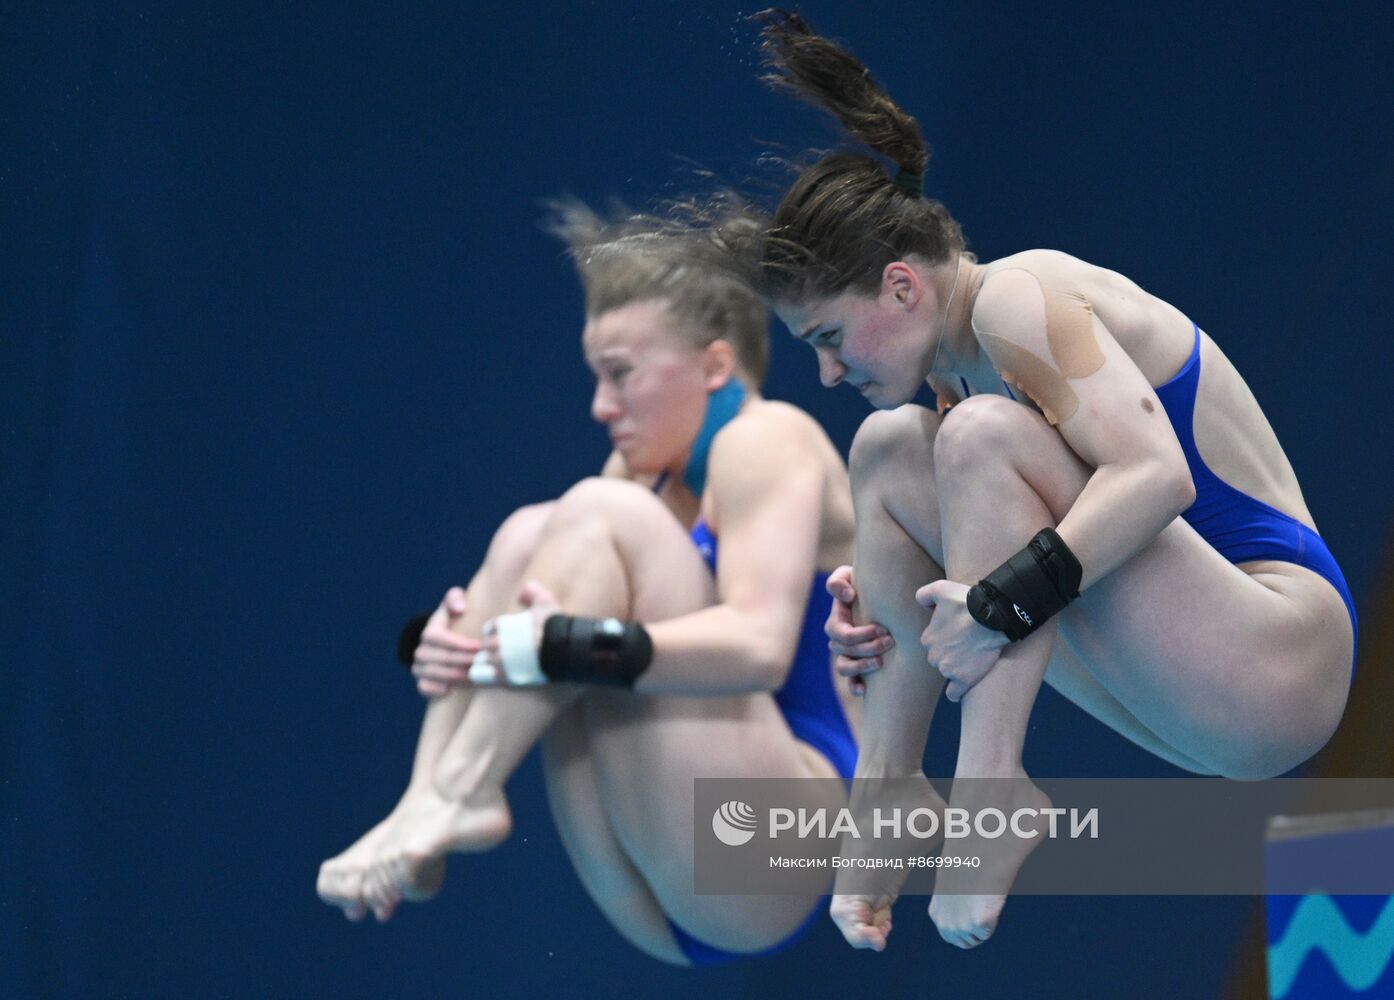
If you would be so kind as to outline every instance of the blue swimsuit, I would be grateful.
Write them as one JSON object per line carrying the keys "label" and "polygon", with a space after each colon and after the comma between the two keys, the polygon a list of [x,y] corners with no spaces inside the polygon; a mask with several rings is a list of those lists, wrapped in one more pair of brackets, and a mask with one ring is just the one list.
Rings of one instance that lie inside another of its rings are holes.
{"label": "blue swimsuit", "polygon": [[1225,483],[1203,462],[1194,439],[1193,416],[1200,371],[1201,330],[1193,324],[1196,336],[1191,356],[1176,376],[1155,390],[1165,409],[1184,452],[1195,487],[1196,500],[1180,515],[1231,564],[1259,560],[1280,560],[1308,568],[1327,580],[1341,596],[1351,619],[1353,634],[1357,631],[1357,618],[1352,596],[1341,571],[1322,538],[1305,524]]}
{"label": "blue swimsuit", "polygon": [[[851,781],[857,759],[857,744],[845,716],[831,676],[829,653],[823,625],[830,611],[832,599],[826,590],[827,573],[814,575],[798,643],[787,679],[773,697],[795,737],[820,751],[845,781]],[[700,941],[669,919],[669,928],[683,953],[694,967],[718,964],[742,958],[755,958],[783,950],[798,940],[824,911],[825,898],[787,939],[766,950],[747,954],[730,953]],[[704,520],[699,519],[689,534],[713,574],[716,570],[717,542]]]}
{"label": "blue swimsuit", "polygon": [[[1207,466],[1200,455],[1194,438],[1193,419],[1200,369],[1201,330],[1193,323],[1195,342],[1189,359],[1172,379],[1155,389],[1186,457],[1196,493],[1195,501],[1180,515],[1208,543],[1231,564],[1260,560],[1278,560],[1300,565],[1317,573],[1333,585],[1345,604],[1352,623],[1353,635],[1358,632],[1357,618],[1352,596],[1336,561],[1321,537],[1305,524],[1225,483]],[[966,398],[971,395],[966,380],[960,379]],[[1016,398],[1004,380],[1003,384],[1011,398]]]}

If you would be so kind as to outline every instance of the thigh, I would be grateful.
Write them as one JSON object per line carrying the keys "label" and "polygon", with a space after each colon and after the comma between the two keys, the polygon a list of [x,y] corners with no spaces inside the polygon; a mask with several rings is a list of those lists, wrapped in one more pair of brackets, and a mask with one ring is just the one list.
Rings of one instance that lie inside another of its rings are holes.
{"label": "thigh", "polygon": [[1089,670],[1085,663],[1062,633],[1057,632],[1045,678],[1046,683],[1078,707],[1140,747],[1177,767],[1199,774],[1214,774],[1211,770],[1173,748],[1149,729],[1131,712],[1118,701]]}
{"label": "thigh", "polygon": [[1097,584],[1061,616],[1061,627],[1098,680],[1166,743],[1233,778],[1271,776],[1296,766],[1322,746],[1339,720],[1348,690],[1351,641],[1349,621],[1339,595],[1316,574],[1289,563],[1269,563],[1241,568],[1229,563],[1179,518],[1136,557]]}
{"label": "thigh", "polygon": [[638,868],[627,855],[605,813],[587,741],[582,702],[576,702],[555,722],[542,742],[542,755],[548,800],[561,839],[581,883],[602,912],[625,938],[646,954],[671,964],[688,964],[670,930],[661,905]]}
{"label": "thigh", "polygon": [[695,937],[717,948],[737,952],[759,951],[785,940],[806,918],[819,897],[697,895],[694,891],[694,780],[701,778],[822,778],[827,807],[834,810],[846,803],[832,766],[816,751],[795,739],[769,694],[721,698],[658,697],[596,691],[585,699],[589,741],[605,809],[625,850],[645,876],[667,915]]}
{"label": "thigh", "polygon": [[[1059,616],[1059,630],[1093,677],[1147,729],[1176,751],[1222,773],[1289,769],[1321,746],[1339,717],[1348,684],[1350,628],[1344,605],[1333,588],[1313,572],[1282,561],[1235,567],[1179,516],[1137,555],[1095,584]],[[1092,472],[1039,415],[1021,407],[1020,470],[1059,522],[1078,498]]]}

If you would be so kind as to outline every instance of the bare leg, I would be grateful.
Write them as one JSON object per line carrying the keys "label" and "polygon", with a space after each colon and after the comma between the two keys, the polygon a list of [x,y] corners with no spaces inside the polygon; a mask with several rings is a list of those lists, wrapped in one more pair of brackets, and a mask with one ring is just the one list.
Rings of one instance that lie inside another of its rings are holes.
{"label": "bare leg", "polygon": [[[504,786],[508,778],[561,712],[582,693],[581,687],[550,685],[530,690],[487,689],[474,692],[463,719],[433,767],[431,790],[413,798],[412,809],[379,849],[364,889],[380,919],[386,919],[401,899],[408,897],[446,852],[478,852],[496,847],[512,830]],[[569,614],[658,619],[671,614],[638,614],[631,589],[635,583],[644,582],[649,591],[673,591],[673,582],[644,554],[651,548],[636,526],[655,521],[681,536],[681,529],[657,500],[633,484],[588,480],[571,489],[554,508],[522,577],[549,588]],[[646,519],[625,524],[624,555],[616,541],[616,524],[626,521],[623,507],[637,504],[649,513]],[[710,601],[710,583],[705,581],[686,610],[695,610]]]}
{"label": "bare leg", "polygon": [[[850,463],[856,516],[855,576],[860,616],[885,626],[897,644],[883,656],[884,668],[867,679],[864,713],[865,732],[850,804],[860,828],[867,828],[872,809],[900,807],[904,813],[923,806],[940,812],[945,804],[922,774],[922,761],[932,716],[945,681],[926,664],[919,638],[929,619],[928,612],[913,599],[918,587],[943,577],[931,444],[938,425],[938,416],[925,408],[909,406],[891,412],[875,413],[863,423],[853,444]],[[833,918],[852,946],[883,950],[891,927],[891,911],[906,876],[905,870],[884,869],[877,891],[867,891],[867,871],[858,868],[853,876],[840,875],[832,906]],[[844,850],[888,849],[868,839]],[[892,801],[884,795],[889,787],[909,796],[912,801]],[[933,846],[918,843],[917,854]],[[859,892],[848,891],[854,878]]]}
{"label": "bare leg", "polygon": [[[794,739],[771,696],[765,694],[706,698],[648,696],[594,689],[582,701],[588,771],[582,772],[574,755],[545,757],[556,818],[583,882],[622,932],[646,952],[669,961],[683,961],[668,927],[668,918],[707,944],[735,952],[757,951],[783,941],[808,915],[815,897],[699,896],[693,892],[693,780],[708,777],[835,777],[823,756]],[[660,621],[702,608],[716,598],[711,577],[684,531],[651,497],[639,490],[609,487],[592,500],[594,509],[605,512],[609,542],[629,576],[634,618]],[[836,781],[827,781],[831,807],[843,804]]]}
{"label": "bare leg", "polygon": [[[959,406],[952,411],[935,440],[936,481],[949,579],[966,583],[976,582],[1011,556],[1039,529],[1056,524],[1053,516],[1030,483],[1024,480],[1010,454],[982,449],[975,422],[996,417],[997,408]],[[1057,624],[1052,620],[1026,639],[1005,647],[995,668],[962,698],[961,735],[951,805],[975,812],[989,805],[1010,816],[1019,808],[1047,809],[1050,800],[1028,780],[1020,759],[1029,717],[1050,657]],[[929,912],[945,941],[967,948],[985,941],[994,930],[1010,885],[1036,841],[1012,837],[993,841],[974,835],[953,844],[953,854],[981,859],[982,867],[968,870],[974,884],[1000,887],[1001,893],[964,895],[964,873],[947,867],[939,872]],[[970,779],[1003,779],[977,783]]]}
{"label": "bare leg", "polygon": [[[1020,743],[1052,638],[1063,633],[1076,659],[1096,681],[1093,702],[1116,729],[1170,749],[1167,758],[1195,770],[1241,777],[1272,776],[1298,763],[1322,744],[1338,720],[1348,683],[1350,628],[1335,591],[1312,572],[1282,561],[1232,566],[1179,518],[1139,554],[1090,588],[1089,592],[1031,638],[1008,648],[1000,665],[965,698],[959,775],[1011,774],[1020,770]],[[1054,524],[1068,512],[1092,473],[1038,415],[996,397],[981,397],[961,405],[936,442],[941,510],[952,577],[969,583],[996,565],[1043,525]],[[965,947],[982,940],[996,922],[994,897],[944,896],[930,907],[942,933]],[[971,841],[958,849],[990,859],[1004,888],[1034,841],[995,841],[996,851],[978,851]],[[1029,783],[1019,780],[1011,786],[1018,801],[992,804],[1006,809],[1045,801]],[[949,891],[964,873],[948,869],[939,885]],[[1089,697],[1090,688],[1076,683],[1074,692]],[[1067,671],[1057,668],[1057,677],[1069,685]]]}
{"label": "bare leg", "polygon": [[[870,416],[859,431],[852,452],[852,472],[857,520],[856,580],[861,614],[888,627],[897,644],[885,657],[886,667],[868,679],[866,727],[858,778],[919,776],[927,730],[944,681],[925,661],[920,638],[930,614],[913,600],[916,588],[942,577],[943,544],[934,452],[940,417],[925,409],[912,406]],[[1068,698],[1133,741],[1182,767],[1204,773],[1204,767],[1158,738],[1091,675],[1068,643],[1057,637],[1045,678]],[[834,901],[834,917],[856,947],[884,948],[893,903],[902,881],[889,878],[878,898],[864,892],[841,895]],[[853,809],[893,805],[942,807],[943,803],[926,783],[921,803],[872,802],[865,799],[875,785],[859,780],[853,790]],[[966,761],[987,755],[966,733]],[[1019,761],[1019,748],[1007,757]],[[1080,470],[1078,491],[1087,472]]]}
{"label": "bare leg", "polygon": [[[458,687],[428,702],[407,789],[390,814],[341,854],[322,863],[317,888],[322,900],[342,908],[351,921],[361,919],[367,911],[363,898],[363,880],[394,825],[423,793],[430,791],[433,768],[468,707],[473,691],[466,687]],[[540,503],[519,509],[502,523],[491,542],[483,564],[472,579],[467,590],[467,613],[452,620],[451,627],[465,634],[477,636],[484,621],[504,610],[518,589],[522,575],[553,505]],[[436,892],[443,876],[443,862],[422,869],[412,894],[423,899]]]}
{"label": "bare leg", "polygon": [[[1179,517],[1135,557],[1095,583],[1056,619],[1058,634],[1097,685],[1072,684],[1067,670],[1053,670],[1067,695],[1082,694],[1081,706],[1147,748],[1170,747],[1167,759],[1193,770],[1239,778],[1270,777],[1296,766],[1324,743],[1338,722],[1349,687],[1352,636],[1349,619],[1335,589],[1311,570],[1280,560],[1232,565]],[[974,419],[958,427],[965,451],[1010,466],[1056,523],[1069,512],[1092,473],[1039,415],[999,397],[975,397],[954,410]],[[982,509],[1001,513],[1001,500],[990,495]]]}
{"label": "bare leg", "polygon": [[581,883],[608,920],[630,943],[653,958],[675,965],[689,964],[672,936],[663,907],[619,840],[603,805],[602,790],[594,768],[583,702],[576,702],[557,719],[543,739],[542,754],[549,804],[560,836]]}
{"label": "bare leg", "polygon": [[[576,743],[565,755],[554,750],[574,730],[569,712],[549,732],[548,779],[557,821],[582,879],[604,910],[642,950],[668,961],[682,961],[667,925],[667,916],[709,944],[737,952],[761,950],[783,939],[807,916],[814,897],[697,897],[692,890],[692,781],[698,777],[834,777],[831,767],[817,752],[795,740],[768,694],[712,698],[657,697],[594,689],[582,696],[589,773],[578,766]],[[565,498],[527,575],[559,592],[563,605],[578,613],[660,620],[703,608],[716,598],[711,577],[680,526],[650,494],[627,483],[583,482]],[[496,751],[493,761],[444,774],[462,794],[475,798],[506,771],[506,755]],[[480,692],[467,716],[458,741],[465,748],[477,711],[491,692]],[[441,765],[457,760],[453,745]],[[550,541],[557,526],[555,550]]]}

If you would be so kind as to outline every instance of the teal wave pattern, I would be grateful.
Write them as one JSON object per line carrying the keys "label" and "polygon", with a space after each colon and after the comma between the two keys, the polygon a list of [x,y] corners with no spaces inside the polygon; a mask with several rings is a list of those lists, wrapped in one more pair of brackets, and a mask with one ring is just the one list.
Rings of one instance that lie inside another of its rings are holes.
{"label": "teal wave pattern", "polygon": [[1368,932],[1362,935],[1352,928],[1329,896],[1307,896],[1296,906],[1283,938],[1268,948],[1268,966],[1270,995],[1277,1000],[1285,998],[1310,952],[1320,950],[1326,954],[1341,981],[1353,992],[1365,991],[1378,980],[1394,956],[1394,896],[1389,899]]}

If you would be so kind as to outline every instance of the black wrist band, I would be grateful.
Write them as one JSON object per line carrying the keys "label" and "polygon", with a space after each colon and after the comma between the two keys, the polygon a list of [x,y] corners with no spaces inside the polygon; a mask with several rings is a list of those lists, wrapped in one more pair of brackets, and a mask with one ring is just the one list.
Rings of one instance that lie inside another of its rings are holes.
{"label": "black wrist band", "polygon": [[420,644],[422,635],[433,612],[427,611],[414,616],[406,622],[399,635],[397,645],[397,657],[401,664],[409,669],[413,663],[415,650]]}
{"label": "black wrist band", "polygon": [[558,614],[547,618],[539,651],[539,666],[550,681],[604,685],[631,688],[651,662],[653,653],[652,643],[644,627],[636,622],[622,622],[615,618],[597,619]]}
{"label": "black wrist band", "polygon": [[1082,568],[1070,549],[1053,529],[1047,527],[1033,537],[1028,545],[971,588],[967,597],[967,607],[973,618],[987,628],[1005,633],[1014,642],[1031,634],[1080,594],[1078,589],[1082,574]]}

